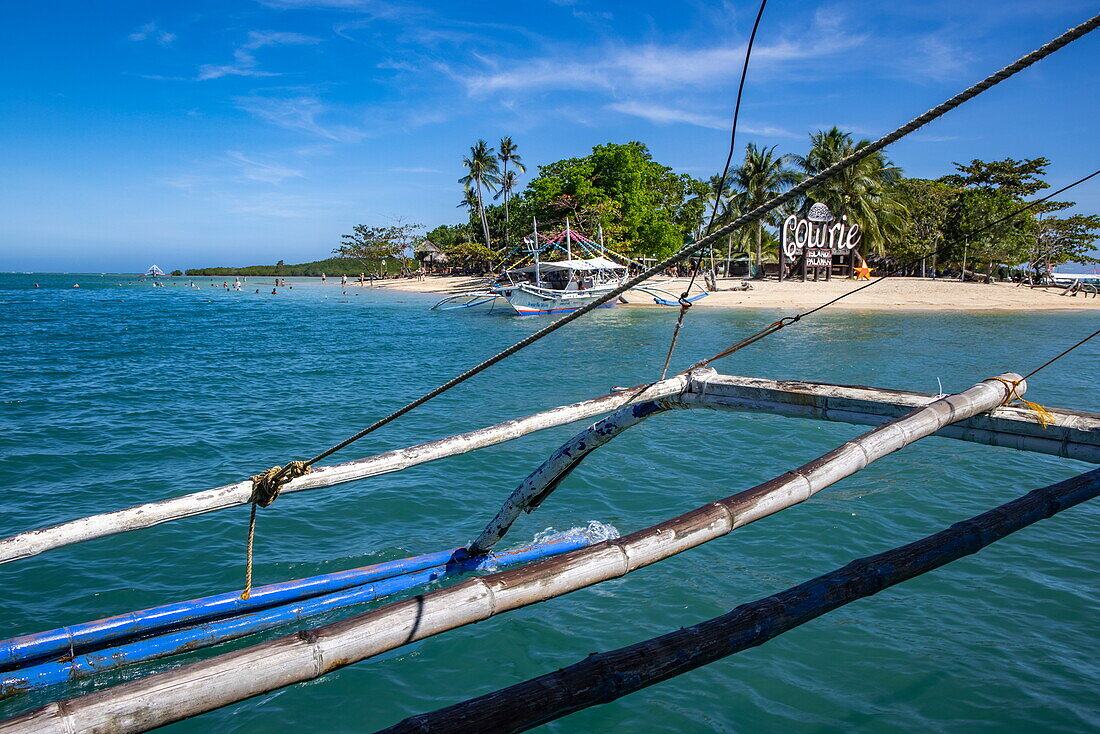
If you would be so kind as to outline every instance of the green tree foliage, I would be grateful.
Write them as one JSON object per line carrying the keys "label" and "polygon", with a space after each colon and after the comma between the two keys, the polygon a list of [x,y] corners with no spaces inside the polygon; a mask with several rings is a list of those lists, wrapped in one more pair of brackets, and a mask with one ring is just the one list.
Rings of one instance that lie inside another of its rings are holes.
{"label": "green tree foliage", "polygon": [[991,223],[1010,214],[1023,205],[1023,198],[1050,187],[1042,178],[1049,160],[1042,157],[1020,161],[1010,158],[999,161],[985,162],[974,158],[969,164],[954,163],[958,172],[942,177],[940,181],[959,190],[955,200],[949,207],[943,230],[950,260],[959,265],[965,263],[973,269],[984,268],[990,275],[995,264],[1017,265],[1028,261],[1036,242],[1038,225],[1033,212],[1024,213],[976,234]]}
{"label": "green tree foliage", "polygon": [[1021,197],[1030,196],[1050,186],[1041,178],[1050,162],[1046,157],[1017,161],[1011,158],[987,163],[977,159],[972,160],[969,164],[954,163],[958,173],[945,176],[940,179],[943,183],[962,189],[974,189],[986,191],[998,191],[1013,197]]}
{"label": "green tree foliage", "polygon": [[483,272],[491,269],[499,259],[499,254],[494,250],[480,243],[467,240],[462,242],[457,242],[441,248],[448,257],[448,266],[466,268]]}
{"label": "green tree foliage", "polygon": [[430,231],[425,236],[425,238],[444,251],[458,244],[470,241],[472,239],[474,230],[467,224],[461,224],[459,225],[441,225]]}
{"label": "green tree foliage", "polygon": [[[500,189],[494,199],[503,197],[505,221],[504,236],[506,246],[510,243],[510,224],[511,224],[509,203],[518,182],[518,174],[526,173],[526,168],[518,152],[518,147],[509,135],[500,139],[498,158],[501,164]],[[511,163],[513,170],[508,170]]]}
{"label": "green tree foliage", "polygon": [[403,265],[407,267],[412,248],[418,240],[418,232],[422,229],[422,225],[400,222],[394,225],[375,227],[360,224],[355,226],[352,233],[343,235],[341,244],[332,251],[337,256],[358,261],[371,272],[377,271],[383,260],[401,260]]}
{"label": "green tree foliage", "polygon": [[696,228],[706,204],[707,188],[705,183],[655,162],[646,146],[637,141],[624,144],[609,143],[594,147],[590,156],[559,161],[540,168],[539,175],[530,182],[524,197],[530,211],[543,223],[562,225],[566,216],[575,221],[575,225],[591,237],[601,225],[607,244],[613,248],[639,255],[663,257],[678,249]]}
{"label": "green tree foliage", "polygon": [[910,178],[903,178],[894,184],[895,195],[908,212],[905,225],[897,240],[887,246],[888,253],[898,259],[909,260],[937,252],[944,244],[944,232],[949,211],[959,194],[958,190],[942,181]]}
{"label": "green tree foliage", "polygon": [[[745,157],[741,165],[731,175],[732,192],[726,209],[741,212],[750,211],[783,192],[797,182],[799,175],[789,167],[790,156],[775,154],[776,145],[765,149],[750,142],[746,147]],[[773,211],[757,222],[745,228],[750,231],[756,254],[756,263],[762,274],[765,241],[774,241],[774,237],[767,230],[765,225],[779,226],[782,212]]]}
{"label": "green tree foliage", "polygon": [[[364,267],[358,260],[343,258],[331,258],[323,260],[305,263],[284,265],[279,269],[274,265],[256,265],[240,267],[214,267],[194,268],[186,270],[186,275],[193,276],[300,277],[317,277],[323,274],[339,277],[341,275],[356,276],[364,271]],[[394,273],[400,270],[400,261],[387,261],[387,272]]]}
{"label": "green tree foliage", "polygon": [[[895,195],[893,185],[902,178],[901,170],[891,162],[883,152],[879,151],[868,156],[808,192],[807,199],[825,204],[836,217],[847,216],[849,220],[860,225],[863,235],[860,249],[866,253],[884,254],[891,245],[899,240],[905,227],[907,213],[903,204]],[[870,144],[869,140],[854,141],[851,134],[834,127],[810,135],[811,148],[805,156],[794,156],[794,162],[802,170],[804,178],[817,174],[854,152]]]}
{"label": "green tree foliage", "polygon": [[468,174],[459,179],[466,189],[476,194],[477,210],[480,220],[485,244],[491,248],[492,244],[485,212],[484,188],[490,192],[494,191],[501,181],[495,151],[484,139],[479,139],[470,150],[470,155],[463,157],[463,166],[468,170]]}
{"label": "green tree foliage", "polygon": [[1002,190],[963,189],[949,206],[943,234],[950,247],[945,254],[951,262],[975,270],[982,270],[991,275],[994,265],[1000,263],[1014,265],[1026,261],[1034,222],[1028,214],[1009,219],[988,229],[983,229],[1019,208],[1020,200]]}
{"label": "green tree foliage", "polygon": [[[1093,248],[1097,239],[1100,235],[1100,215],[1077,215],[1065,217],[1041,216],[1034,229],[1034,235],[1028,257],[1029,262],[1036,271],[1048,270],[1052,267],[1069,262],[1092,263],[1100,262],[1100,258],[1095,257]],[[1047,202],[1042,206],[1060,210],[1074,206],[1075,202],[1058,202],[1054,208],[1049,206],[1054,202]]]}

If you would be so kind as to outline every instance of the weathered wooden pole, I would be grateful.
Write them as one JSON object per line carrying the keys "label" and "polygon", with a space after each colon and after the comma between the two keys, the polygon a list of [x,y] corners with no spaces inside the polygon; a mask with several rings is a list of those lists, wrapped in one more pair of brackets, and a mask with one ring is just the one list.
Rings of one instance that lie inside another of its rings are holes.
{"label": "weathered wooden pole", "polygon": [[[876,425],[935,400],[935,396],[871,388],[788,382],[720,375],[710,369],[693,370],[692,379],[686,394],[631,404],[592,424],[557,449],[513,491],[501,508],[467,550],[474,556],[489,551],[507,532],[521,513],[535,510],[590,453],[647,418],[670,409],[703,408],[759,412]],[[1100,415],[1068,411],[1047,411],[1050,425],[1042,425],[1030,409],[1004,407],[945,427],[935,434],[995,445],[1035,451],[1100,463]]]}
{"label": "weathered wooden pole", "polygon": [[[867,425],[878,425],[935,400],[936,396],[924,393],[857,386],[775,380],[727,375],[698,373],[693,378],[688,391],[675,399],[689,407],[702,407],[739,412],[746,411]],[[1044,454],[1100,464],[1100,414],[1070,410],[1046,408],[1049,423],[1042,424],[1034,411],[1024,405],[1005,405],[988,412],[954,423],[937,431],[936,436]]]}
{"label": "weathered wooden pole", "polygon": [[1017,374],[1005,374],[939,400],[867,432],[812,461],[753,488],[638,532],[516,569],[467,580],[334,623],[231,652],[80,697],[53,703],[0,724],[0,732],[141,732],[322,675],[397,647],[623,575],[694,547],[798,503],[873,462],[956,421],[992,409],[1005,400],[1011,391],[1000,379],[1016,384],[1016,393],[1023,394],[1027,386]]}
{"label": "weathered wooden pole", "polygon": [[[615,410],[633,401],[652,399],[678,394],[687,387],[689,376],[680,375],[655,383],[623,389],[601,397],[541,412],[470,432],[333,466],[315,467],[312,473],[298,478],[283,487],[282,494],[325,487],[387,473],[508,441],[530,433],[566,424]],[[120,533],[149,527],[165,522],[245,504],[251,500],[252,481],[243,481],[209,490],[83,518],[21,533],[0,539],[0,563],[26,558],[54,548]]]}
{"label": "weathered wooden pole", "polygon": [[627,406],[602,419],[573,437],[555,451],[512,492],[499,511],[467,549],[470,554],[476,556],[486,553],[499,542],[522,512],[532,512],[544,500],[587,455],[623,432],[653,415],[675,407],[687,407],[673,398],[640,402]]}
{"label": "weathered wooden pole", "polygon": [[1065,481],[1045,487],[923,539],[851,563],[846,566],[766,598],[743,604],[726,614],[628,647],[593,655],[576,664],[476,698],[405,720],[377,734],[446,734],[450,732],[508,733],[525,731],[583,709],[608,702],[763,643],[835,609],[970,555],[1018,530],[1100,495],[1100,468]]}

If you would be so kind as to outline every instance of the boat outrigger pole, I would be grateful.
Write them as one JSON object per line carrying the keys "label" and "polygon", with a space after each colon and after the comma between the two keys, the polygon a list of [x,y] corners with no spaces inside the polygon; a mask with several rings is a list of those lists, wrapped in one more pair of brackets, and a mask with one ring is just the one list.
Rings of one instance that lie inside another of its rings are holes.
{"label": "boat outrigger pole", "polygon": [[535,269],[535,282],[536,286],[541,286],[540,260],[539,256],[540,250],[537,226],[537,218],[533,216],[533,223],[534,241],[532,247]]}

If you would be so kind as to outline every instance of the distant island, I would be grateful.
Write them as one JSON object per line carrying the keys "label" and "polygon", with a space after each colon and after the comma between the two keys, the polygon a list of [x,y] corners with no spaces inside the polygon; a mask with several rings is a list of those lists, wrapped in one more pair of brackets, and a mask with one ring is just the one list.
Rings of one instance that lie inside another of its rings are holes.
{"label": "distant island", "polygon": [[[361,261],[347,258],[330,258],[323,260],[298,264],[285,264],[282,260],[274,265],[255,265],[240,267],[215,267],[193,268],[185,270],[186,276],[251,276],[320,277],[323,273],[327,276],[356,276],[369,270]],[[401,261],[387,262],[387,270],[391,272],[400,271]]]}

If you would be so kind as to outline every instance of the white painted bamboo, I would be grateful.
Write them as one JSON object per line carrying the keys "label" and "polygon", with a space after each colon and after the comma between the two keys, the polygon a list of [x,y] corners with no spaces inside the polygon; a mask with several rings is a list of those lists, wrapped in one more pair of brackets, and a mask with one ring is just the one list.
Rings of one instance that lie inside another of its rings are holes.
{"label": "white painted bamboo", "polygon": [[[735,529],[800,502],[876,460],[957,421],[994,408],[1004,400],[1008,390],[999,382],[987,380],[958,394],[948,396],[877,427],[810,462],[758,486],[641,531],[520,568],[471,579],[341,621],[221,655],[73,699],[56,702],[0,724],[0,732],[72,734],[79,732],[136,732],[173,722],[298,682],[304,681],[418,640],[620,576],[726,534]],[[1001,378],[1015,380],[1020,377],[1008,374]]]}
{"label": "white painted bamboo", "polygon": [[[749,411],[875,426],[931,402],[936,396],[921,393],[855,386],[772,380],[724,375],[698,375],[694,377],[688,392],[679,398],[687,404],[734,411]],[[1004,406],[940,429],[935,435],[1096,463],[1100,463],[1100,414],[1060,409],[1047,408],[1054,423],[1044,428],[1032,410],[1021,406]]]}
{"label": "white painted bamboo", "polygon": [[[325,467],[316,467],[312,473],[298,478],[283,487],[282,494],[325,487],[387,473],[512,440],[527,434],[589,418],[615,410],[630,402],[674,395],[686,389],[689,378],[684,374],[646,386],[635,386],[593,399],[555,408],[481,429],[365,458]],[[160,524],[169,521],[246,504],[250,501],[252,485],[249,480],[208,490],[83,518],[21,533],[0,539],[0,564],[26,558],[54,548]]]}
{"label": "white painted bamboo", "polygon": [[[589,453],[650,416],[674,408],[707,408],[768,413],[854,423],[876,425],[934,401],[936,396],[882,389],[797,382],[788,382],[719,375],[712,371],[695,370],[687,393],[657,400],[637,402],[601,419],[566,442],[535,470],[513,492],[469,548],[472,555],[486,553],[499,542],[522,512],[532,512]],[[1054,424],[1043,428],[1031,409],[1003,407],[942,428],[935,435],[1100,462],[1100,415],[1056,410],[1049,412]]]}

